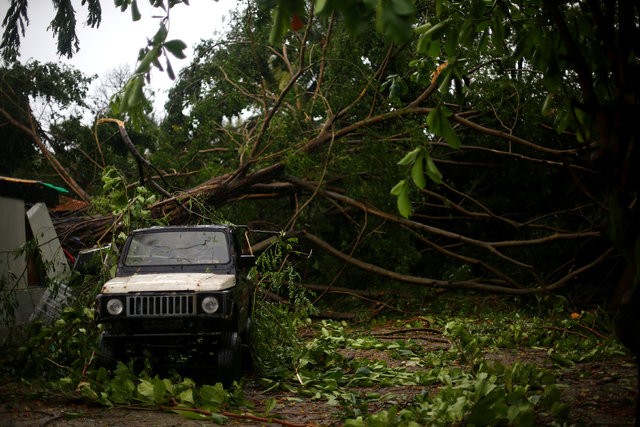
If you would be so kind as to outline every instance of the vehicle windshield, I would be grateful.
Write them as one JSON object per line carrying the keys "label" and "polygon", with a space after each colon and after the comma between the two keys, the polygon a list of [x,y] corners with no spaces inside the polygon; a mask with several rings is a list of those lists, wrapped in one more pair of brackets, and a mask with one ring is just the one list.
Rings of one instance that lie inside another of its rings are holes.
{"label": "vehicle windshield", "polygon": [[225,234],[219,231],[199,230],[182,230],[180,231],[166,231],[135,234],[132,239],[125,259],[124,264],[130,266],[151,266],[197,264],[225,264],[229,262],[229,252]]}

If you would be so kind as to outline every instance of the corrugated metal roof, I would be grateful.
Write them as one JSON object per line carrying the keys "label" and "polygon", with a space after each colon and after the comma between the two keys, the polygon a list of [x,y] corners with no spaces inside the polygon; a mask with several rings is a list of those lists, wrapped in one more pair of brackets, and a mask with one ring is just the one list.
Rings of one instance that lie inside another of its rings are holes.
{"label": "corrugated metal roof", "polygon": [[62,194],[67,194],[69,190],[47,183],[41,181],[0,176],[0,196],[24,200],[26,202],[31,203],[44,202],[47,206],[52,207],[58,205],[58,197]]}
{"label": "corrugated metal roof", "polygon": [[73,212],[81,210],[87,207],[88,203],[84,201],[79,200],[70,198],[65,196],[61,196],[58,204],[50,209],[50,211],[57,212]]}

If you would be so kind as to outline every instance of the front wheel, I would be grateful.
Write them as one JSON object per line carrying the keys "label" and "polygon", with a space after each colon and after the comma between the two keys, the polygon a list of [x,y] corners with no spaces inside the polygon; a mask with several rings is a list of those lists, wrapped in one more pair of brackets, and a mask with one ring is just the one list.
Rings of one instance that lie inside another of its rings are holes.
{"label": "front wheel", "polygon": [[97,361],[98,365],[106,368],[112,371],[117,366],[118,358],[118,351],[117,353],[114,341],[107,338],[102,334],[99,340],[99,350],[98,357]]}
{"label": "front wheel", "polygon": [[234,332],[224,334],[221,340],[221,345],[217,354],[217,361],[216,365],[219,376],[224,385],[229,385],[234,381],[241,377],[242,357],[242,344],[240,336],[235,332]]}

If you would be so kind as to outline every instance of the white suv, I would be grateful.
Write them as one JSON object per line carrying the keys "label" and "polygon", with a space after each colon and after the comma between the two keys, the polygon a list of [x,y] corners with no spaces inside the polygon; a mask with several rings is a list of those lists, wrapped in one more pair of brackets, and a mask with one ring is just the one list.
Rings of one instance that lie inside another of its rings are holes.
{"label": "white suv", "polygon": [[245,227],[221,225],[155,227],[136,230],[128,237],[119,259],[115,277],[104,284],[96,300],[96,321],[104,325],[100,340],[100,362],[107,367],[114,367],[117,360],[125,360],[129,354],[141,354],[145,349],[150,350],[154,357],[166,362],[215,367],[222,380],[231,380],[239,376],[243,357],[242,350],[247,348],[251,322],[253,285],[247,277],[248,271],[254,264],[255,258],[251,253]]}

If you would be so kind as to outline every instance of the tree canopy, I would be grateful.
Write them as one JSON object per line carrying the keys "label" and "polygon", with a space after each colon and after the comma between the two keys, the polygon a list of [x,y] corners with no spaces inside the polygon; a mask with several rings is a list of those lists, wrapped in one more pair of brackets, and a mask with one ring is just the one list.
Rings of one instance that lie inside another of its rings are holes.
{"label": "tree canopy", "polygon": [[[192,62],[178,74],[159,133],[120,125],[123,144],[133,153],[123,169],[130,182],[139,180],[163,197],[149,208],[155,217],[173,223],[200,221],[214,210],[228,219],[304,237],[307,245],[321,249],[303,279],[312,282],[366,287],[393,281],[429,287],[477,289],[514,294],[545,293],[556,290],[593,294],[613,290],[624,259],[634,273],[637,267],[639,241],[637,195],[638,131],[632,122],[638,111],[638,7],[633,1],[559,3],[551,1],[418,1],[254,1],[234,13],[232,30],[220,40],[202,41]],[[116,117],[144,122],[144,78],[155,67],[173,74],[169,57],[183,57],[184,44],[168,36],[169,9],[179,2],[151,1],[167,15],[141,52],[136,70],[112,103]],[[8,60],[18,45],[13,33],[27,18],[26,1],[14,0],[4,22],[3,54]],[[138,18],[136,1],[118,1],[116,6]],[[88,2],[90,21],[97,24],[96,3]],[[58,40],[73,46],[59,31]],[[111,158],[95,164],[115,163]]]}

